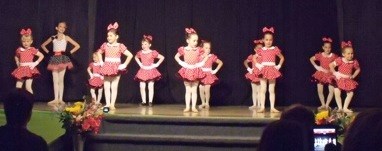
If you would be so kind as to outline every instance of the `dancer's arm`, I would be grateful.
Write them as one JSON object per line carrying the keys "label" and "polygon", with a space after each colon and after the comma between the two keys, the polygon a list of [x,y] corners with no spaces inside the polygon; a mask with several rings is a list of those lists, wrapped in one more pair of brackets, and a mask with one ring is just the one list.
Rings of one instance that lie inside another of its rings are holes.
{"label": "dancer's arm", "polygon": [[142,63],[139,58],[138,55],[134,55],[136,56],[134,58],[137,63],[140,67],[142,67]]}
{"label": "dancer's arm", "polygon": [[159,54],[158,54],[157,58],[159,59],[157,63],[154,64],[157,64],[158,67],[164,60],[165,58],[163,55]]}
{"label": "dancer's arm", "polygon": [[335,69],[336,65],[335,61],[329,64],[330,70],[333,74],[334,73],[336,72]]}
{"label": "dancer's arm", "polygon": [[34,55],[38,56],[38,60],[37,58],[36,62],[39,63],[43,60],[44,56],[41,52],[37,51],[38,52]]}
{"label": "dancer's arm", "polygon": [[93,75],[91,71],[91,66],[88,66],[87,71],[90,77],[91,78],[92,78],[92,74]]}
{"label": "dancer's arm", "polygon": [[276,56],[278,56],[280,60],[278,65],[277,66],[277,67],[279,70],[282,66],[285,60],[285,59],[282,53],[280,53]]}
{"label": "dancer's arm", "polygon": [[70,54],[72,54],[76,52],[80,47],[80,45],[78,43],[68,36],[66,36],[66,40],[74,46],[74,47],[71,51],[70,49]]}
{"label": "dancer's arm", "polygon": [[129,64],[133,57],[133,54],[128,50],[126,50],[122,53],[127,57],[124,63],[122,64],[127,67],[128,63]]}
{"label": "dancer's arm", "polygon": [[356,78],[359,74],[361,70],[359,67],[358,70],[357,68],[351,77],[352,79]]}
{"label": "dancer's arm", "polygon": [[44,49],[42,50],[48,54],[49,52],[49,51],[46,47],[51,41],[52,43],[52,38],[48,38],[46,41],[41,44],[41,48]]}
{"label": "dancer's arm", "polygon": [[19,59],[19,57],[16,56],[14,57],[17,67],[19,67],[19,62],[20,64]]}
{"label": "dancer's arm", "polygon": [[218,66],[211,72],[214,74],[215,74],[220,70],[223,65],[223,62],[219,59],[218,59],[214,62],[218,64]]}

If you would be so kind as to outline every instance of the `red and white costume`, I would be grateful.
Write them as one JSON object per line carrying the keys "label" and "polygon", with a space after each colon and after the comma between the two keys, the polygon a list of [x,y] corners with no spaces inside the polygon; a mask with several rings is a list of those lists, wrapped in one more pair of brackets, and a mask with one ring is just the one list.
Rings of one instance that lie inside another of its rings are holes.
{"label": "red and white costume", "polygon": [[16,57],[20,58],[19,59],[19,67],[14,70],[11,74],[17,79],[20,80],[32,78],[37,76],[41,74],[40,73],[37,69],[36,67],[32,69],[30,69],[29,65],[33,64],[33,60],[34,56],[38,53],[38,50],[36,48],[32,47],[25,49],[21,47],[16,50]]}
{"label": "red and white costume", "polygon": [[357,60],[348,61],[344,58],[336,58],[334,64],[339,67],[338,68],[339,79],[336,78],[336,83],[338,88],[345,91],[352,91],[357,87],[358,83],[354,80],[351,77],[354,71],[360,68],[359,64]]}
{"label": "red and white costume", "polygon": [[323,71],[317,71],[311,76],[318,82],[324,84],[332,84],[333,77],[333,73],[330,71],[329,64],[335,60],[338,56],[332,53],[328,54],[330,55],[326,55],[323,53],[316,53],[314,57],[316,60],[320,62],[320,67],[321,67]]}
{"label": "red and white costume", "polygon": [[212,74],[212,69],[213,63],[215,63],[218,59],[218,57],[217,56],[213,54],[211,54],[207,55],[208,58],[204,66],[201,68],[203,72],[204,72],[206,76],[201,80],[201,83],[204,85],[210,85],[215,84],[218,80],[218,79],[215,74]]}
{"label": "red and white costume", "polygon": [[73,65],[69,57],[63,54],[64,53],[65,53],[67,45],[67,42],[65,38],[67,36],[64,36],[64,38],[60,40],[59,40],[56,38],[52,37],[53,39],[52,44],[53,42],[53,50],[54,54],[50,59],[47,69],[50,70],[62,70],[67,68],[68,69],[72,69],[73,67]]}
{"label": "red and white costume", "polygon": [[103,77],[100,72],[101,70],[101,65],[102,64],[93,62],[89,64],[90,69],[92,72],[92,76],[94,76],[90,79],[89,80],[89,85],[93,88],[101,88],[103,86],[104,80],[103,81],[104,77]]}
{"label": "red and white costume", "polygon": [[137,57],[141,60],[142,64],[143,67],[140,68],[137,73],[135,77],[137,80],[146,82],[147,81],[158,80],[161,78],[161,74],[157,69],[153,67],[155,58],[157,58],[159,54],[156,50],[151,50],[145,51],[141,50],[136,54],[136,58]]}
{"label": "red and white costume", "polygon": [[277,47],[273,46],[269,48],[264,47],[258,50],[257,51],[258,56],[262,57],[261,58],[260,64],[264,66],[263,67],[260,71],[260,73],[262,78],[270,80],[275,79],[281,77],[281,73],[279,71],[276,67],[276,56],[280,54],[281,54],[281,50]]}
{"label": "red and white costume", "polygon": [[252,54],[248,56],[247,59],[248,62],[251,62],[252,66],[252,73],[249,73],[249,72],[245,74],[246,79],[250,80],[253,83],[258,83],[260,82],[259,73],[260,75],[260,70],[255,66],[255,62],[254,61],[261,63],[260,57],[256,55],[252,55]]}
{"label": "red and white costume", "polygon": [[[184,57],[184,62],[190,65],[195,65],[201,60],[199,59],[203,54],[204,52],[202,48],[199,47],[195,48],[180,47],[178,50],[178,53],[182,56]],[[202,68],[188,68],[182,67],[178,72],[178,73],[181,77],[183,79],[186,81],[194,81],[199,80],[205,77],[205,73],[200,69]]]}
{"label": "red and white costume", "polygon": [[100,72],[102,75],[107,76],[116,76],[120,74],[121,74],[122,71],[127,71],[125,70],[118,70],[118,67],[121,63],[121,54],[123,54],[127,49],[127,48],[124,44],[120,43],[111,44],[109,43],[104,43],[97,52],[102,54],[105,53],[105,57],[104,64],[101,69]]}

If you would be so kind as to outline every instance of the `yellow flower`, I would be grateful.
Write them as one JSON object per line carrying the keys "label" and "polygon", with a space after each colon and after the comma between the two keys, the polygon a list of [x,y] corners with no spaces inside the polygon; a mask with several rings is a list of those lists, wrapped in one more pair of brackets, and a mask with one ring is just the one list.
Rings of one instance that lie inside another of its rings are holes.
{"label": "yellow flower", "polygon": [[84,102],[77,102],[73,104],[75,105],[74,106],[65,108],[65,111],[72,113],[70,114],[78,115],[82,112],[84,104],[82,103]]}
{"label": "yellow flower", "polygon": [[316,121],[323,120],[323,119],[327,119],[329,116],[329,111],[322,111],[317,114],[316,115]]}

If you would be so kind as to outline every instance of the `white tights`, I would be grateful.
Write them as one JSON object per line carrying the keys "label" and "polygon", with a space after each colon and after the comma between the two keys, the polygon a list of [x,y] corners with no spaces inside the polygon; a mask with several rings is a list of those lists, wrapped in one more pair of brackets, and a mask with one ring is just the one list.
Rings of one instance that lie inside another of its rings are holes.
{"label": "white tights", "polygon": [[[140,82],[140,92],[143,104],[144,103],[146,103],[146,82]],[[148,84],[149,101],[151,103],[153,102],[154,90],[154,83],[156,82],[152,81],[149,81]]]}
{"label": "white tights", "polygon": [[327,97],[326,104],[325,103],[325,99],[323,91],[323,85],[321,84],[317,84],[317,90],[320,101],[321,102],[321,106],[326,106],[327,108],[330,104],[334,94],[334,87],[331,85],[328,86],[328,88],[329,92]]}
{"label": "white tights", "polygon": [[54,71],[52,71],[53,81],[54,91],[54,95],[55,101],[63,101],[64,84],[64,78],[66,70],[65,68],[64,70]]}
{"label": "white tights", "polygon": [[340,89],[336,88],[334,89],[335,99],[339,110],[345,110],[343,111],[349,110],[348,108],[354,94],[354,92],[353,91],[347,92],[347,95],[344,102],[344,104],[342,107],[341,91]]}
{"label": "white tights", "polygon": [[260,94],[260,88],[261,90],[260,84],[252,83],[251,82],[252,94],[253,107],[261,107]]}
{"label": "white tights", "polygon": [[33,94],[32,86],[33,80],[34,79],[28,79],[24,80],[18,80],[16,83],[16,88],[20,88],[20,90],[23,86],[24,81],[25,83],[26,90],[32,94]]}
{"label": "white tights", "polygon": [[265,96],[267,88],[267,82],[269,82],[269,85],[268,89],[269,93],[269,98],[270,102],[271,110],[275,110],[275,90],[276,80],[269,80],[261,78],[260,81],[260,99],[261,109],[264,109],[265,107]]}
{"label": "white tights", "polygon": [[100,103],[100,101],[102,97],[103,88],[98,88],[98,94],[96,97],[95,88],[91,88],[90,91],[91,95],[93,100],[97,102],[95,103]]}
{"label": "white tights", "polygon": [[210,95],[210,91],[211,85],[199,85],[199,91],[202,104],[203,105],[208,105],[209,107]]}
{"label": "white tights", "polygon": [[106,107],[115,108],[115,104],[118,92],[118,86],[120,78],[119,74],[118,76],[105,76],[104,80],[105,98],[106,103]]}
{"label": "white tights", "polygon": [[197,95],[197,90],[199,82],[199,81],[190,82],[186,81],[184,83],[186,89],[185,96],[186,109],[184,110],[189,110],[190,108],[190,103],[192,100],[192,109],[194,110],[198,110],[196,109]]}

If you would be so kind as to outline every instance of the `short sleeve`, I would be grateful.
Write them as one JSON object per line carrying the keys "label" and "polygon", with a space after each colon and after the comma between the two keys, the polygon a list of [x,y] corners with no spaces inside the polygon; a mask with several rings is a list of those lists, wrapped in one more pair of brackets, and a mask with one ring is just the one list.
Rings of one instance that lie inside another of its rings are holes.
{"label": "short sleeve", "polygon": [[137,52],[135,56],[138,58],[141,58],[142,51],[141,50]]}
{"label": "short sleeve", "polygon": [[119,45],[120,51],[120,53],[124,53],[127,49],[127,47],[123,44],[122,43]]}
{"label": "short sleeve", "polygon": [[280,55],[281,54],[281,50],[277,47],[275,47],[275,55]]}
{"label": "short sleeve", "polygon": [[157,58],[159,54],[156,50],[153,50],[152,54],[153,58]]}
{"label": "short sleeve", "polygon": [[16,48],[15,55],[16,57],[20,57],[20,48],[18,48],[17,50]]}
{"label": "short sleeve", "polygon": [[184,47],[180,47],[179,46],[178,50],[177,54],[178,52],[182,57],[184,54]]}
{"label": "short sleeve", "polygon": [[204,49],[200,47],[199,46],[197,52],[198,50],[198,55],[200,56],[204,54]]}
{"label": "short sleeve", "polygon": [[319,61],[321,58],[322,54],[320,53],[316,53],[314,56],[315,59]]}
{"label": "short sleeve", "polygon": [[334,56],[332,56],[334,60],[338,58],[338,56],[337,55],[333,53],[332,55]]}
{"label": "short sleeve", "polygon": [[355,69],[359,69],[360,67],[359,62],[356,60],[354,60],[354,62],[353,66]]}
{"label": "short sleeve", "polygon": [[342,65],[342,62],[343,64],[342,58],[338,57],[340,58],[335,59],[335,61],[333,61],[337,64],[335,65],[338,66]]}
{"label": "short sleeve", "polygon": [[215,55],[212,55],[212,59],[211,57],[212,61],[212,62],[216,62],[218,59],[219,58]]}
{"label": "short sleeve", "polygon": [[99,48],[97,52],[103,54],[105,52],[107,45],[106,43],[103,43],[100,48],[100,50]]}
{"label": "short sleeve", "polygon": [[34,56],[35,55],[38,53],[38,49],[37,49],[33,47],[32,49],[31,47],[31,52]]}
{"label": "short sleeve", "polygon": [[253,58],[253,55],[252,54],[248,56],[247,59],[248,62],[252,62]]}

